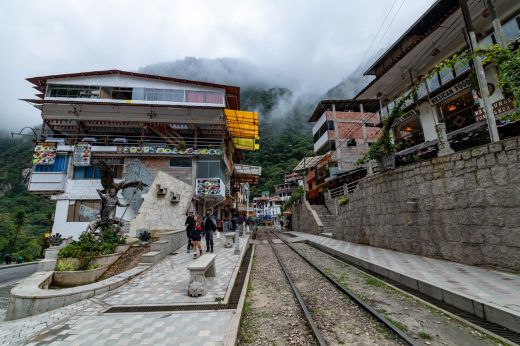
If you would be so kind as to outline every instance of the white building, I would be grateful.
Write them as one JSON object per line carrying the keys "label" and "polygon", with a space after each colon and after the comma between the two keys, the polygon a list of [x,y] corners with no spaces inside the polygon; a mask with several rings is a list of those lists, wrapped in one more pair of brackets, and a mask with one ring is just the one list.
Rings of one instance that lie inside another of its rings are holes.
{"label": "white building", "polygon": [[[189,207],[202,214],[205,208],[214,206],[217,217],[221,219],[230,206],[228,202],[234,193],[235,180],[242,176],[242,172],[235,172],[234,161],[239,159],[241,150],[255,150],[242,143],[239,149],[235,144],[235,139],[255,141],[258,136],[258,118],[256,113],[239,111],[239,87],[230,86],[115,70],[108,70],[38,77],[28,79],[40,93],[36,99],[25,100],[41,110],[43,123],[33,159],[33,168],[27,189],[32,193],[48,196],[57,202],[52,232],[75,237],[83,231],[101,205],[96,189],[101,189],[100,172],[94,163],[103,159],[113,170],[117,179],[140,180],[151,186],[159,170],[192,186],[195,198]],[[138,212],[147,191],[127,189],[120,195],[122,202],[130,202],[130,208],[118,207],[116,215],[124,220],[132,220]],[[242,124],[249,121],[248,133],[241,132]],[[169,191],[165,198],[175,199],[175,191]],[[167,220],[168,210],[160,211]]]}

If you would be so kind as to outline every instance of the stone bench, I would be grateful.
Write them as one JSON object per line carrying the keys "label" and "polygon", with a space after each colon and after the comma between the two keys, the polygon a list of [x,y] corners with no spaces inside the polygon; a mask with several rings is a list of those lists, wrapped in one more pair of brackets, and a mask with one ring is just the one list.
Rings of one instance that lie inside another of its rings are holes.
{"label": "stone bench", "polygon": [[229,248],[233,247],[234,240],[235,234],[235,232],[228,232],[224,233],[226,240],[224,246],[225,248]]}
{"label": "stone bench", "polygon": [[163,257],[159,251],[151,251],[149,252],[144,254],[141,259],[140,264],[143,265],[153,265],[159,262]]}
{"label": "stone bench", "polygon": [[215,264],[216,254],[204,254],[193,262],[187,268],[190,272],[190,280],[188,290],[188,295],[193,297],[204,296],[206,293],[206,276],[211,277],[216,277],[216,269]]}

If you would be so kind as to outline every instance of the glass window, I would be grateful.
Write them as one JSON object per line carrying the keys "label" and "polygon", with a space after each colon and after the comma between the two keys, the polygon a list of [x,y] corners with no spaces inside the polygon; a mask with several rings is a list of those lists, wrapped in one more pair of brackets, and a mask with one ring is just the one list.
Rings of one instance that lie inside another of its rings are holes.
{"label": "glass window", "polygon": [[47,96],[52,97],[75,98],[99,98],[100,92],[100,86],[88,86],[66,85],[49,85],[48,87]]}
{"label": "glass window", "polygon": [[68,164],[68,156],[64,155],[57,155],[55,159],[55,161],[53,165],[35,165],[34,168],[34,172],[51,172],[56,173],[63,172],[61,173],[67,172]]}
{"label": "glass window", "polygon": [[417,99],[420,99],[426,96],[427,94],[427,90],[425,85],[423,81],[418,88],[417,91]]}
{"label": "glass window", "polygon": [[452,69],[450,68],[445,68],[439,72],[440,80],[441,78],[441,83],[444,84],[448,82],[454,78],[454,74]]}
{"label": "glass window", "polygon": [[399,149],[397,150],[403,150],[414,146],[424,142],[424,136],[422,127],[419,116],[413,116],[394,127],[394,136],[398,145]]}
{"label": "glass window", "polygon": [[507,41],[511,41],[517,39],[520,35],[520,30],[518,21],[520,17],[518,17],[511,20],[502,26],[503,36],[504,34],[504,39]]}
{"label": "glass window", "polygon": [[469,62],[463,62],[465,63],[459,62],[457,62],[454,67],[455,67],[455,72],[456,76],[458,76],[463,73],[469,70],[470,67]]}
{"label": "glass window", "polygon": [[327,121],[328,126],[328,130],[334,130],[334,121],[330,120]]}
{"label": "glass window", "polygon": [[478,42],[478,46],[481,47],[486,47],[492,45],[494,43],[493,36],[494,35],[490,34]]}
{"label": "glass window", "polygon": [[95,179],[100,179],[101,177],[100,170],[96,167],[98,166],[94,166],[90,165],[92,166],[75,166],[74,169],[73,178],[74,180]]}
{"label": "glass window", "polygon": [[435,74],[429,79],[427,81],[428,88],[430,92],[431,92],[440,87],[440,82],[438,76],[438,74]]}
{"label": "glass window", "polygon": [[174,167],[191,168],[192,166],[192,159],[190,158],[174,158],[170,159],[170,167]]}
{"label": "glass window", "polygon": [[70,201],[68,211],[67,218],[67,222],[88,222],[92,220],[86,218],[80,214],[80,210],[81,206],[87,207],[87,208],[95,210],[99,210],[101,205],[99,200],[77,200],[75,201]]}
{"label": "glass window", "polygon": [[223,178],[220,161],[198,161],[197,166],[197,178]]}

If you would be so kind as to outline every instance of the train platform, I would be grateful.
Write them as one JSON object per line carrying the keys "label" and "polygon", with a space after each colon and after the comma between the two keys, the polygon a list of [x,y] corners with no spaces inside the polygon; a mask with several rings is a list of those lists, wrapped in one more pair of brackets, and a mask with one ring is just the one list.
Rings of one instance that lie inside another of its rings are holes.
{"label": "train platform", "polygon": [[391,250],[363,245],[300,232],[289,232],[294,236],[301,238],[325,252],[337,256],[427,295],[438,300],[480,317],[490,322],[500,325],[516,332],[520,332],[520,275],[442,260],[404,253]]}
{"label": "train platform", "polygon": [[124,285],[114,290],[59,309],[22,319],[0,323],[0,345],[108,345],[112,346],[133,344],[140,345],[234,345],[239,325],[241,308],[247,287],[243,286],[237,308],[215,308],[216,304],[225,304],[229,299],[240,269],[240,265],[248,247],[249,234],[240,238],[240,255],[234,255],[234,248],[224,248],[225,236],[215,240],[214,250],[216,269],[216,277],[206,277],[207,293],[200,297],[191,297],[187,295],[189,280],[189,272],[186,267],[194,261],[192,253],[187,253],[185,247],[181,248]]}

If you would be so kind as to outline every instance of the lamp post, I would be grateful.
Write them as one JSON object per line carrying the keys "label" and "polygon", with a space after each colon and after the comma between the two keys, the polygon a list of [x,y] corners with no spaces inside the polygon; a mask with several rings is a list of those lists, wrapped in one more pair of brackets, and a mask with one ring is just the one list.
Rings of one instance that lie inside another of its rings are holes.
{"label": "lamp post", "polygon": [[249,233],[250,229],[249,228],[248,222],[249,214],[249,185],[250,184],[246,183],[244,185],[244,191],[246,195],[246,223],[245,225],[246,233]]}

